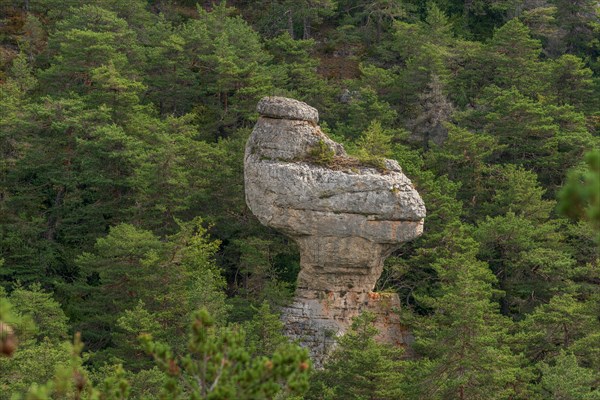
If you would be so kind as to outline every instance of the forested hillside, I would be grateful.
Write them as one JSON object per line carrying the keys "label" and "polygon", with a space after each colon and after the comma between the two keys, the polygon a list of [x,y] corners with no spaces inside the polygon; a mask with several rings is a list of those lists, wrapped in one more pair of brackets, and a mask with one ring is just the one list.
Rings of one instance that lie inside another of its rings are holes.
{"label": "forested hillside", "polygon": [[[600,8],[597,0],[290,0],[202,2],[179,0],[0,0],[0,399],[97,398],[330,399],[600,399]],[[299,268],[298,250],[288,238],[261,225],[244,203],[243,148],[257,117],[256,104],[263,96],[293,97],[319,109],[322,130],[357,157],[385,157],[397,160],[424,200],[427,210],[424,234],[389,257],[376,290],[398,292],[403,308],[398,311],[415,338],[410,352],[376,343],[368,313],[357,319],[351,332],[344,336],[322,371],[310,368],[306,353],[281,336],[280,308],[290,302]]]}

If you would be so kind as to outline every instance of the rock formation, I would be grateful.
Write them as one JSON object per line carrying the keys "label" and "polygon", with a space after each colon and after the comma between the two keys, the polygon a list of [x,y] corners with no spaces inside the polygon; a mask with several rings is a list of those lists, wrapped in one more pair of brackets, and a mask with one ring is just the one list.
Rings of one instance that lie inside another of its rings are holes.
{"label": "rock formation", "polygon": [[279,97],[262,98],[258,105],[259,118],[247,143],[244,162],[246,199],[248,206],[263,224],[278,230],[295,240],[300,249],[301,263],[294,303],[283,312],[287,334],[307,346],[318,366],[335,336],[344,333],[349,327],[353,318],[365,309],[376,313],[381,340],[402,345],[407,342],[407,333],[403,328],[394,309],[400,305],[397,295],[372,293],[373,289],[382,271],[384,259],[402,243],[422,234],[425,207],[419,195],[396,161],[386,160],[377,168],[362,165],[347,155],[342,145],[330,140],[318,127],[318,111],[304,103],[291,99]]}

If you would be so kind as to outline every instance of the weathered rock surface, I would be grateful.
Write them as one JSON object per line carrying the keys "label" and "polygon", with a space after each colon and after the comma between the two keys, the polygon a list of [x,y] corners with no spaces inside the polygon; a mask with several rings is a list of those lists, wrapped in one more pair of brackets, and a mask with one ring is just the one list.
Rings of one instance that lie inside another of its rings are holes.
{"label": "weathered rock surface", "polygon": [[319,119],[317,110],[300,101],[279,97],[266,97],[259,102],[258,109],[260,116],[246,145],[245,162],[245,184],[247,204],[262,223],[278,230],[295,240],[300,249],[301,264],[295,301],[284,313],[287,333],[307,345],[318,365],[335,335],[344,333],[350,325],[353,317],[366,310],[374,312],[378,317],[376,324],[380,330],[380,339],[401,345],[407,341],[407,337],[394,310],[400,304],[396,295],[372,293],[373,288],[382,271],[384,259],[402,243],[417,237],[422,233],[425,208],[421,198],[395,161],[386,160],[384,172],[370,167],[355,165],[347,168],[315,165],[309,161],[315,148],[325,147],[341,160],[348,158],[342,146],[324,135],[316,123]]}
{"label": "weathered rock surface", "polygon": [[292,99],[280,97],[265,97],[258,102],[257,109],[258,113],[263,116],[273,118],[278,118],[292,120],[298,120],[311,122],[315,124],[318,122],[318,111],[305,103]]}

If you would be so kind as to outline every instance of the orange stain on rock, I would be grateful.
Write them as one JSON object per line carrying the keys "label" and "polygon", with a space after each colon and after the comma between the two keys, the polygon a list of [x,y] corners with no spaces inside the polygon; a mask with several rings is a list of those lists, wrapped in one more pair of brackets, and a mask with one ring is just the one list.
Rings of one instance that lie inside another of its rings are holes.
{"label": "orange stain on rock", "polygon": [[379,293],[373,292],[371,292],[368,294],[370,299],[373,300],[380,300],[381,297]]}

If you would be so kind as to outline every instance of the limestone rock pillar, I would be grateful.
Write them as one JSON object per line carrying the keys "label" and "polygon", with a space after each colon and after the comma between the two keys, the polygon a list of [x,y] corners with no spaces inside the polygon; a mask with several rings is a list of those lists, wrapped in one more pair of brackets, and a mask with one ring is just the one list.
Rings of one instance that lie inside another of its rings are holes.
{"label": "limestone rock pillar", "polygon": [[[347,156],[342,145],[332,141],[318,128],[318,110],[296,100],[279,97],[265,97],[257,106],[260,116],[247,143],[244,162],[246,199],[248,206],[262,223],[280,231],[296,241],[300,249],[301,265],[294,303],[283,311],[286,333],[308,347],[318,366],[335,336],[343,333],[350,327],[353,318],[367,309],[377,315],[376,325],[380,331],[379,340],[402,345],[407,342],[407,333],[402,326],[395,311],[400,305],[397,295],[372,293],[374,287],[381,274],[385,258],[402,244],[422,234],[425,208],[419,195],[396,161],[385,160],[383,169],[366,166]],[[320,165],[315,164],[315,154],[327,152],[328,160]]]}

